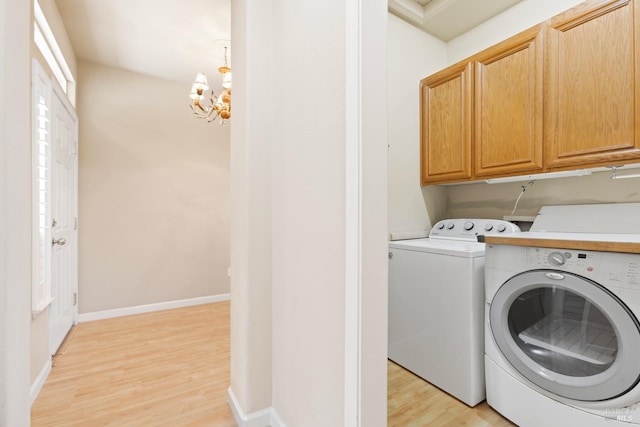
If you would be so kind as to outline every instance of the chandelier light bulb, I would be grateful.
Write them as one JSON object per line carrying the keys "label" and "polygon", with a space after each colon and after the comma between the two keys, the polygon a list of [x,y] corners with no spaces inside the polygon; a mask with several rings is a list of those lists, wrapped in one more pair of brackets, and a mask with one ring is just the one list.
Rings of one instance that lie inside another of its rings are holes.
{"label": "chandelier light bulb", "polygon": [[198,85],[194,83],[192,87],[190,95],[191,99],[196,100],[201,100],[204,98],[203,91],[202,89],[198,87]]}
{"label": "chandelier light bulb", "polygon": [[204,73],[198,73],[195,80],[194,85],[203,91],[205,91],[209,90],[209,88],[206,76]]}
{"label": "chandelier light bulb", "polygon": [[223,88],[227,89],[231,89],[231,82],[232,74],[229,67],[221,67],[222,70],[224,68],[229,71],[227,71],[221,72],[223,80],[222,85]]}

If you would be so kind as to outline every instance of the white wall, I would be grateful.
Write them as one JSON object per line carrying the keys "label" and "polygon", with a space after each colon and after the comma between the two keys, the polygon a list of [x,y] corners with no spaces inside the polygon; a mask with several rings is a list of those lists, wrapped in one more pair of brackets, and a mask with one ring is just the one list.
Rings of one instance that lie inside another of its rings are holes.
{"label": "white wall", "polygon": [[344,420],[345,284],[345,161],[344,136],[345,132],[344,31],[345,12],[343,2],[338,0],[324,1],[321,7],[310,7],[297,0],[275,0],[275,47],[282,61],[281,80],[286,83],[279,94],[278,107],[287,112],[286,119],[274,142],[273,179],[273,405],[287,426],[341,426]]}
{"label": "white wall", "polygon": [[394,239],[398,235],[402,238],[429,231],[434,223],[443,218],[446,211],[446,189],[440,186],[420,187],[420,151],[419,80],[445,67],[447,54],[446,44],[400,19],[394,15],[388,14],[388,116],[389,120],[388,133],[388,193],[389,231]]}
{"label": "white wall", "polygon": [[231,389],[245,414],[251,414],[272,406],[272,242],[271,181],[272,159],[271,149],[274,138],[274,128],[282,125],[283,116],[271,104],[277,87],[274,82],[278,75],[275,67],[277,50],[273,49],[273,0],[237,0],[231,2],[234,82],[234,110],[231,122],[231,237]]}
{"label": "white wall", "polygon": [[188,106],[188,85],[81,61],[78,82],[79,148],[79,313],[84,313],[228,293],[229,238],[229,127],[194,118]]}
{"label": "white wall", "polygon": [[[347,350],[345,354],[346,378],[345,427],[354,426],[382,427],[387,425],[387,408],[388,250],[388,148],[388,117],[380,114],[379,103],[388,104],[388,93],[380,90],[388,80],[388,58],[387,33],[388,17],[386,0],[369,1],[349,0],[346,23],[347,67],[347,90],[352,94],[346,97],[347,111],[346,119],[347,133],[345,144],[347,148],[347,233],[345,237],[347,273],[345,282],[346,316],[345,329]],[[357,333],[359,342],[352,339]]]}
{"label": "white wall", "polygon": [[[233,4],[234,67],[243,69],[233,77],[240,110],[234,117],[232,136],[232,262],[231,389],[244,413],[255,414],[263,409],[272,410],[286,426],[329,426],[354,425],[345,420],[360,407],[367,426],[386,426],[386,121],[378,106],[386,104],[385,46],[386,2],[379,0],[360,5],[358,1],[329,0],[320,9],[295,0],[236,0]],[[362,309],[351,322],[346,320],[353,312],[347,301],[346,288],[352,289],[361,286]],[[345,53],[357,43],[352,59],[358,59],[368,71],[366,77],[357,69],[346,72]],[[353,377],[363,385],[360,402],[350,394]],[[347,338],[347,330],[361,321],[362,330],[355,329],[358,336]],[[345,367],[357,357],[361,371]],[[362,353],[352,354],[349,349],[360,345]],[[271,352],[271,366],[264,366],[270,355],[261,352]],[[356,213],[346,209],[355,202]],[[349,268],[359,277],[352,281]],[[269,391],[263,390],[266,382],[272,383]],[[347,14],[346,7],[360,15]]]}
{"label": "white wall", "polygon": [[29,343],[31,271],[31,199],[30,104],[30,83],[31,77],[30,54],[30,1],[0,0],[0,426],[29,426],[30,390]]}
{"label": "white wall", "polygon": [[[557,205],[640,202],[640,179],[610,180],[611,172],[601,172],[589,176],[551,179],[536,181],[534,185],[526,189],[517,206],[516,216],[535,216],[541,207],[547,205]],[[527,182],[518,183],[488,184],[476,184],[462,185],[449,188],[448,195],[448,216],[460,218],[472,217],[501,219],[505,216],[509,216],[513,210],[517,198]]]}
{"label": "white wall", "polygon": [[[384,377],[386,353],[386,262],[384,193],[386,131],[385,118],[375,106],[385,104],[386,95],[381,88],[385,83],[384,56],[384,44],[386,8],[385,1],[370,1],[355,9],[364,16],[363,27],[353,33],[359,18],[345,12],[355,4],[341,0],[324,1],[322,8],[308,6],[296,0],[276,1],[275,31],[276,51],[281,52],[283,89],[278,102],[289,112],[274,143],[273,172],[273,405],[287,426],[345,426],[353,405],[361,405],[369,426],[386,425],[386,381]],[[362,273],[363,294],[362,319],[361,378],[371,378],[370,386],[362,389],[362,402],[353,402],[349,387],[351,374],[348,356],[355,337],[348,336],[351,318],[350,293],[344,288],[359,285],[351,281],[352,244],[365,249],[357,267]],[[353,160],[362,162],[362,187],[351,194]],[[351,76],[351,62],[345,62],[347,53],[361,57],[362,74]],[[354,199],[362,196],[360,218],[354,223],[349,210]],[[352,153],[354,123],[363,140],[358,154]],[[352,105],[351,93],[361,83],[360,106]],[[351,240],[352,227],[362,227],[361,243]],[[356,52],[350,37],[360,37]],[[371,312],[380,313],[375,324]]]}

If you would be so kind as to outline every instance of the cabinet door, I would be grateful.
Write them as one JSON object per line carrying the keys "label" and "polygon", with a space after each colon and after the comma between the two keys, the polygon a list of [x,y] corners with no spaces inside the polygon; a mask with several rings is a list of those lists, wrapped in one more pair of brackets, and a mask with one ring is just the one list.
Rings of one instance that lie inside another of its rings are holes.
{"label": "cabinet door", "polygon": [[638,118],[640,97],[640,79],[638,41],[639,14],[633,0],[587,1],[549,21],[546,50],[548,90],[545,99],[545,159],[547,168],[569,169],[579,167],[621,164],[628,160],[640,162],[640,122]]}
{"label": "cabinet door", "polygon": [[452,66],[421,81],[421,177],[422,185],[469,180],[471,176],[471,102],[473,79],[472,81],[473,63],[465,63]]}
{"label": "cabinet door", "polygon": [[530,172],[542,170],[543,122],[542,110],[543,98],[543,34],[541,26],[537,26],[484,51],[475,57],[475,66],[474,159],[474,176],[479,177],[512,175],[518,172]]}

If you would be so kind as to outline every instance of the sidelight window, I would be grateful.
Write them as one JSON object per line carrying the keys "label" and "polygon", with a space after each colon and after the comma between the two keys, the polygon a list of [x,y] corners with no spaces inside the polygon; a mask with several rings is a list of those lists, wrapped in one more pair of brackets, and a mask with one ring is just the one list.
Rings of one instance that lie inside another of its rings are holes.
{"label": "sidelight window", "polygon": [[51,302],[51,233],[51,134],[50,129],[51,107],[51,80],[38,61],[34,58],[32,82],[33,91],[32,106],[32,210],[33,217],[32,240],[33,255],[32,260],[32,313],[37,314],[43,311]]}

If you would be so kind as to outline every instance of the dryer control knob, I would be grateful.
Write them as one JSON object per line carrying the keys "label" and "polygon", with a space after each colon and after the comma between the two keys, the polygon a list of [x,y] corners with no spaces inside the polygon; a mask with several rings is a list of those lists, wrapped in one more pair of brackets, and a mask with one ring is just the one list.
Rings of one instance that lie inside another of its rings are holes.
{"label": "dryer control knob", "polygon": [[447,229],[451,230],[452,229],[454,228],[455,224],[453,222],[449,222],[447,225]]}
{"label": "dryer control knob", "polygon": [[551,253],[550,253],[548,257],[549,263],[552,265],[556,266],[560,266],[564,264],[565,262],[565,256],[560,252],[555,251]]}
{"label": "dryer control knob", "polygon": [[444,229],[445,224],[442,222],[438,224],[437,227],[437,228],[441,230]]}
{"label": "dryer control knob", "polygon": [[506,230],[506,225],[504,224],[499,224],[497,227],[497,231],[502,233],[503,232]]}
{"label": "dryer control knob", "polygon": [[464,230],[468,231],[473,229],[474,227],[474,223],[470,221],[466,221],[464,224]]}
{"label": "dryer control knob", "polygon": [[487,223],[484,228],[485,231],[491,231],[493,228],[493,224],[489,223]]}

